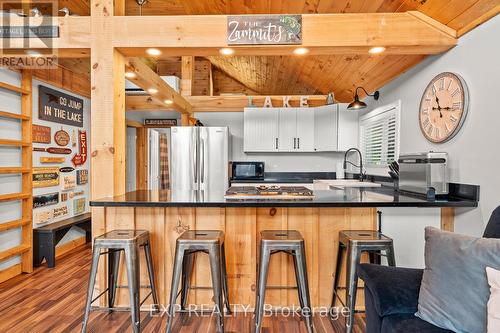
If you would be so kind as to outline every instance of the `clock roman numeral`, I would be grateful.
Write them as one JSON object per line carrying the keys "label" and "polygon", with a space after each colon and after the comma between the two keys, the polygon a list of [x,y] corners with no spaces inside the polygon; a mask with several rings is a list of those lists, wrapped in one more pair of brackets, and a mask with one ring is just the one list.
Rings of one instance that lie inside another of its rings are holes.
{"label": "clock roman numeral", "polygon": [[453,115],[450,115],[450,120],[453,122],[457,122],[458,119]]}
{"label": "clock roman numeral", "polygon": [[445,129],[446,133],[449,133],[451,131],[450,128],[449,128],[447,123],[445,123]]}
{"label": "clock roman numeral", "polygon": [[455,110],[456,110],[460,109],[462,104],[460,103],[462,102],[454,102],[452,106],[452,109]]}
{"label": "clock roman numeral", "polygon": [[436,95],[436,89],[434,85],[432,85],[432,94],[435,95]]}
{"label": "clock roman numeral", "polygon": [[448,92],[449,90],[453,80],[450,79],[450,80],[446,89]]}
{"label": "clock roman numeral", "polygon": [[440,138],[441,134],[440,136],[440,131],[438,127],[433,127],[432,130],[432,136],[436,138]]}
{"label": "clock roman numeral", "polygon": [[456,88],[451,94],[452,98],[453,97],[459,93],[460,92],[459,88]]}
{"label": "clock roman numeral", "polygon": [[441,78],[439,81],[439,88],[440,92],[442,90],[444,90],[445,80],[445,78]]}

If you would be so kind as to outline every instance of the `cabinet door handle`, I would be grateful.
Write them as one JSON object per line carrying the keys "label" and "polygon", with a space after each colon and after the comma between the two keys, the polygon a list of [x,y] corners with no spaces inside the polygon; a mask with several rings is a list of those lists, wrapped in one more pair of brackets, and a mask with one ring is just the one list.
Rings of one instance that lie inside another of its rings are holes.
{"label": "cabinet door handle", "polygon": [[277,150],[278,148],[278,138],[276,138],[275,141],[275,146]]}
{"label": "cabinet door handle", "polygon": [[300,138],[297,138],[297,149],[300,149]]}
{"label": "cabinet door handle", "polygon": [[292,139],[294,140],[294,149],[296,149],[296,138]]}

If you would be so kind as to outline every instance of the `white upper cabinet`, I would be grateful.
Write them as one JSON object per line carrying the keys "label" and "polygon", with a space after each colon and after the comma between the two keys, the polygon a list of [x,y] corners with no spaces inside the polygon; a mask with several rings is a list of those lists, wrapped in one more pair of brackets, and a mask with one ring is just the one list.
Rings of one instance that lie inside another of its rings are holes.
{"label": "white upper cabinet", "polygon": [[358,146],[358,113],[346,110],[347,104],[336,104],[317,107],[271,108],[244,108],[244,152],[285,152],[344,151],[349,148]]}
{"label": "white upper cabinet", "polygon": [[314,121],[315,125],[314,130],[314,150],[319,152],[324,151],[338,151],[338,104],[334,104],[332,105],[327,105],[314,108]]}
{"label": "white upper cabinet", "polygon": [[359,111],[347,110],[347,104],[343,103],[344,104],[339,104],[338,117],[338,151],[345,151],[352,147],[359,148]]}
{"label": "white upper cabinet", "polygon": [[275,108],[245,108],[244,113],[244,152],[274,152],[278,151],[279,139],[278,131],[279,117],[279,109]]}

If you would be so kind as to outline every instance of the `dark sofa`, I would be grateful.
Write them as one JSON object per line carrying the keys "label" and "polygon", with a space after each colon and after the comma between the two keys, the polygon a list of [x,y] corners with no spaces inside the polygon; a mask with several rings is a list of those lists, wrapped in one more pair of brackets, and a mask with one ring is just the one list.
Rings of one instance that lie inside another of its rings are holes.
{"label": "dark sofa", "polygon": [[[448,330],[442,329],[424,321],[414,315],[417,310],[420,287],[423,273],[423,269],[417,269],[392,267],[369,264],[360,264],[358,271],[359,276],[365,283],[366,330],[366,333],[440,333],[453,332]],[[500,238],[500,206],[493,211],[483,235],[486,238]]]}

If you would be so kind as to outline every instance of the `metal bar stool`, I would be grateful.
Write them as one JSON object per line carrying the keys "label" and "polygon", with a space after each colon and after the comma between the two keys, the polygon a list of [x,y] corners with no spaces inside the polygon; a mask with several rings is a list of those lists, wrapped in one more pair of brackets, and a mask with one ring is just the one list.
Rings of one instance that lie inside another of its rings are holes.
{"label": "metal bar stool", "polygon": [[182,277],[181,296],[181,309],[184,310],[186,306],[188,292],[190,288],[190,278],[192,270],[195,253],[200,252],[206,253],[209,255],[214,296],[217,313],[218,313],[218,328],[220,332],[224,332],[224,318],[223,298],[227,313],[231,313],[228,293],[227,276],[224,243],[224,232],[217,230],[191,230],[183,233],[177,240],[170,296],[170,305],[168,311],[169,317],[166,332],[171,332],[174,317],[176,300],[179,294],[178,289],[180,281]]}
{"label": "metal bar stool", "polygon": [[[81,332],[85,332],[87,326],[92,303],[103,295],[108,291],[108,308],[103,307],[100,309],[106,309],[111,311],[115,310],[114,303],[116,298],[117,280],[118,276],[121,252],[124,251],[130,298],[130,307],[132,322],[133,332],[140,332],[140,307],[151,294],[155,306],[159,306],[154,277],[154,273],[149,236],[149,232],[144,230],[114,230],[94,238],[93,253],[84,319]],[[93,299],[93,293],[100,255],[108,254],[108,287]],[[150,293],[140,302],[140,269],[139,250],[141,246],[144,247],[150,285],[146,287],[151,289]],[[100,251],[107,248],[105,252]]]}
{"label": "metal bar stool", "polygon": [[310,300],[307,272],[304,239],[298,231],[292,230],[266,230],[261,232],[260,250],[259,273],[257,288],[255,308],[255,313],[256,319],[255,324],[257,333],[261,331],[266,285],[269,266],[270,256],[275,253],[284,252],[293,256],[294,265],[299,299],[302,315],[305,317],[307,329],[309,333],[313,333],[312,310]]}
{"label": "metal bar stool", "polygon": [[[370,256],[370,260],[373,264],[375,256],[385,256],[380,252],[384,251],[389,266],[396,266],[394,253],[393,240],[378,231],[361,231],[347,230],[339,232],[339,245],[337,255],[336,271],[334,277],[333,292],[331,304],[331,308],[335,308],[337,297],[342,304],[349,309],[349,314],[346,320],[346,333],[351,333],[354,319],[358,280],[357,267],[361,260],[361,256],[362,252],[368,252]],[[345,306],[341,298],[338,294],[339,285],[339,281],[341,273],[343,254],[345,250],[347,252],[346,275],[346,303]]]}

